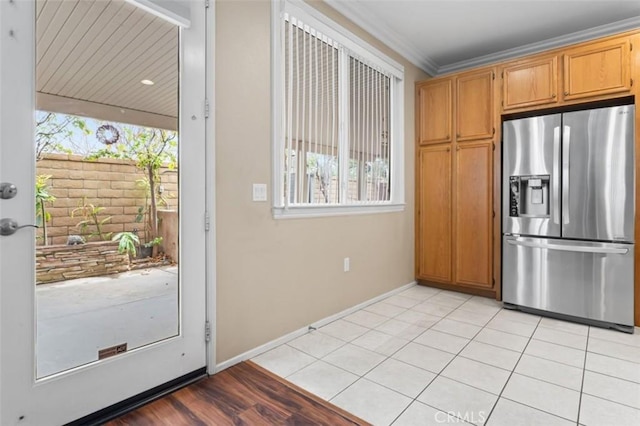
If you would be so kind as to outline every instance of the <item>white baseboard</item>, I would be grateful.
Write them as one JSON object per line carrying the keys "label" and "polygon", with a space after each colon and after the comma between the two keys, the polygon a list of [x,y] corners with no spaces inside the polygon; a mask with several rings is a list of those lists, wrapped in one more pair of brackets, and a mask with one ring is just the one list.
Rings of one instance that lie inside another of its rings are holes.
{"label": "white baseboard", "polygon": [[313,323],[309,326],[301,328],[243,353],[227,360],[216,365],[215,370],[216,373],[241,362],[255,357],[263,353],[303,335],[308,332],[312,328],[318,328],[344,317],[364,308],[405,290],[418,284],[414,281],[407,284],[342,311]]}

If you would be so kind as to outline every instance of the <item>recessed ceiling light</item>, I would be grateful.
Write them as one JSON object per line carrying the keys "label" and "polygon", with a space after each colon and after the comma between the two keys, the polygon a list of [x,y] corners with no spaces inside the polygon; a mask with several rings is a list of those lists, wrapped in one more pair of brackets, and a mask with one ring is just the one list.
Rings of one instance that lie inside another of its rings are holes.
{"label": "recessed ceiling light", "polygon": [[154,85],[154,82],[150,80],[146,79],[142,79],[144,80],[141,80],[141,83],[145,85]]}

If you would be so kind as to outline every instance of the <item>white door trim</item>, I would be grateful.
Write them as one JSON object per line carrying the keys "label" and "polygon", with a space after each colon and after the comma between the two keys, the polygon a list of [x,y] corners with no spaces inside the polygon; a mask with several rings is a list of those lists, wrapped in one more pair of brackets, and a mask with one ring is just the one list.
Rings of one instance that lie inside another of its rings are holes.
{"label": "white door trim", "polygon": [[217,346],[216,342],[217,330],[216,308],[217,298],[217,276],[216,237],[217,233],[216,218],[216,178],[215,133],[216,129],[215,122],[215,81],[215,5],[215,1],[210,1],[206,11],[206,95],[208,102],[208,116],[206,122],[206,145],[205,149],[206,167],[206,183],[205,181],[207,219],[209,223],[209,230],[206,236],[206,276],[207,298],[207,320],[210,326],[210,339],[207,345],[207,374],[214,374],[216,370],[216,354]]}

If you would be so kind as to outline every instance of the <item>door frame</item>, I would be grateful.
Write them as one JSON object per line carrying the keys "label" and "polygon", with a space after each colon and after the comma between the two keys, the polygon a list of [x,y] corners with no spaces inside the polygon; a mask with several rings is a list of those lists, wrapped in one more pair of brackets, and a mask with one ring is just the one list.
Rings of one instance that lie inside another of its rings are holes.
{"label": "door frame", "polygon": [[[186,334],[202,339],[201,361],[195,361],[168,352],[171,342],[184,338],[185,330],[181,320],[181,336],[145,346],[129,353],[38,380],[35,371],[35,340],[27,344],[29,369],[25,367],[24,354],[9,350],[0,343],[0,378],[7,386],[0,386],[0,407],[5,413],[0,412],[1,424],[36,425],[71,421],[138,394],[203,366],[211,373],[215,372],[215,321],[216,283],[215,252],[216,248],[215,229],[215,128],[211,106],[202,105],[202,88],[190,92],[198,94],[198,98],[192,97],[187,108],[181,103],[181,117],[202,116],[204,131],[204,157],[200,151],[196,159],[205,163],[201,178],[203,185],[197,185],[204,193],[200,204],[210,225],[208,232],[203,232],[204,249],[200,256],[204,269],[204,289],[206,297],[202,300],[205,319],[211,321],[211,339],[204,343],[203,330],[190,327]],[[20,38],[20,30],[34,29],[35,2],[19,2],[15,0],[0,0],[4,18],[0,17],[0,80],[3,96],[12,99],[24,99],[21,107],[9,108],[6,102],[0,109],[0,138],[9,138],[16,132],[15,128],[22,125],[32,131],[33,124],[24,110],[35,111],[35,42],[25,48],[25,43],[16,45],[13,41]],[[213,65],[214,7],[209,7],[209,0],[194,0],[207,11],[193,15],[202,27],[198,43],[205,53],[198,58],[197,72],[203,79],[206,99],[214,100]],[[0,305],[0,321],[35,337],[35,303],[33,286],[25,286],[18,293],[27,300],[32,300],[29,311],[24,314],[25,321],[6,321],[19,313],[19,307],[6,303]],[[12,266],[2,252],[32,253],[35,234],[32,229],[22,229],[25,238],[0,237],[0,268],[8,268]],[[30,59],[34,77],[28,83],[11,84],[24,81],[24,70],[21,74],[13,66],[11,70],[1,64],[6,51],[12,50]],[[22,203],[22,208],[7,200],[1,200],[1,216],[19,218],[34,217],[34,203]],[[0,148],[0,161],[4,179],[10,179],[21,170],[24,175],[24,165],[6,158],[12,151]],[[171,367],[140,376],[134,384],[127,372],[135,373],[137,366],[132,365],[141,353],[145,354],[144,364]],[[19,188],[29,188],[22,191],[23,197],[33,195],[31,179],[14,179]],[[80,375],[86,386],[73,388],[85,401],[74,401],[73,393],[65,394]],[[128,379],[126,394],[122,394],[122,383],[104,380],[104,377],[114,377],[117,372]],[[35,270],[20,272],[21,280],[35,283]],[[15,7],[26,7],[28,11],[19,15],[17,20],[9,11]],[[64,407],[55,401],[62,398],[73,401]],[[35,176],[35,162],[29,166],[30,176]],[[202,227],[201,221],[193,226]]]}

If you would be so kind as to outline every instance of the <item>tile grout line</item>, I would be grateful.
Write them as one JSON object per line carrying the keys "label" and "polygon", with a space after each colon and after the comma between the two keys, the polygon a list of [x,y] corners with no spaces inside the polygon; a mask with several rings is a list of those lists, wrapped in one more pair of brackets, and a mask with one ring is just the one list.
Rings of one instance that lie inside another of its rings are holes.
{"label": "tile grout line", "polygon": [[500,392],[496,401],[490,411],[489,414],[485,420],[485,424],[488,422],[492,415],[506,388],[523,356],[533,337],[540,323],[541,319],[540,316],[536,325],[520,355],[517,361],[504,384]]}
{"label": "tile grout line", "polygon": [[[417,401],[420,402],[418,399],[421,394],[439,377],[440,377],[442,372],[455,360],[458,356],[473,340],[485,327],[481,327],[480,330],[475,333],[469,340],[457,353],[458,354],[454,354],[453,358],[442,368],[440,370],[435,376],[417,395],[407,406],[404,410],[403,409],[390,424],[391,425],[396,422],[413,403]],[[427,330],[431,329],[443,319],[453,312],[459,308],[457,308],[445,316],[431,326]],[[491,317],[490,321],[505,308],[501,308]],[[442,412],[442,409],[432,406],[428,404],[424,404],[438,410]],[[460,419],[464,422],[467,422],[458,416],[455,416]],[[420,343],[414,342],[418,345]],[[461,335],[456,337],[462,337]],[[433,331],[438,331],[437,329]],[[436,349],[435,347],[431,349]],[[444,377],[448,379],[445,375]],[[466,384],[465,384],[467,386],[471,386]],[[427,345],[422,345],[425,346]],[[442,351],[445,352],[447,351]],[[452,380],[454,379],[449,379]]]}
{"label": "tile grout line", "polygon": [[576,426],[579,426],[580,422],[580,418],[581,406],[584,389],[584,381],[586,373],[586,367],[588,351],[589,343],[589,338],[591,329],[590,325],[587,332],[587,342],[585,348],[584,360],[583,363],[582,376],[580,392],[579,396],[578,413],[576,421]]}

